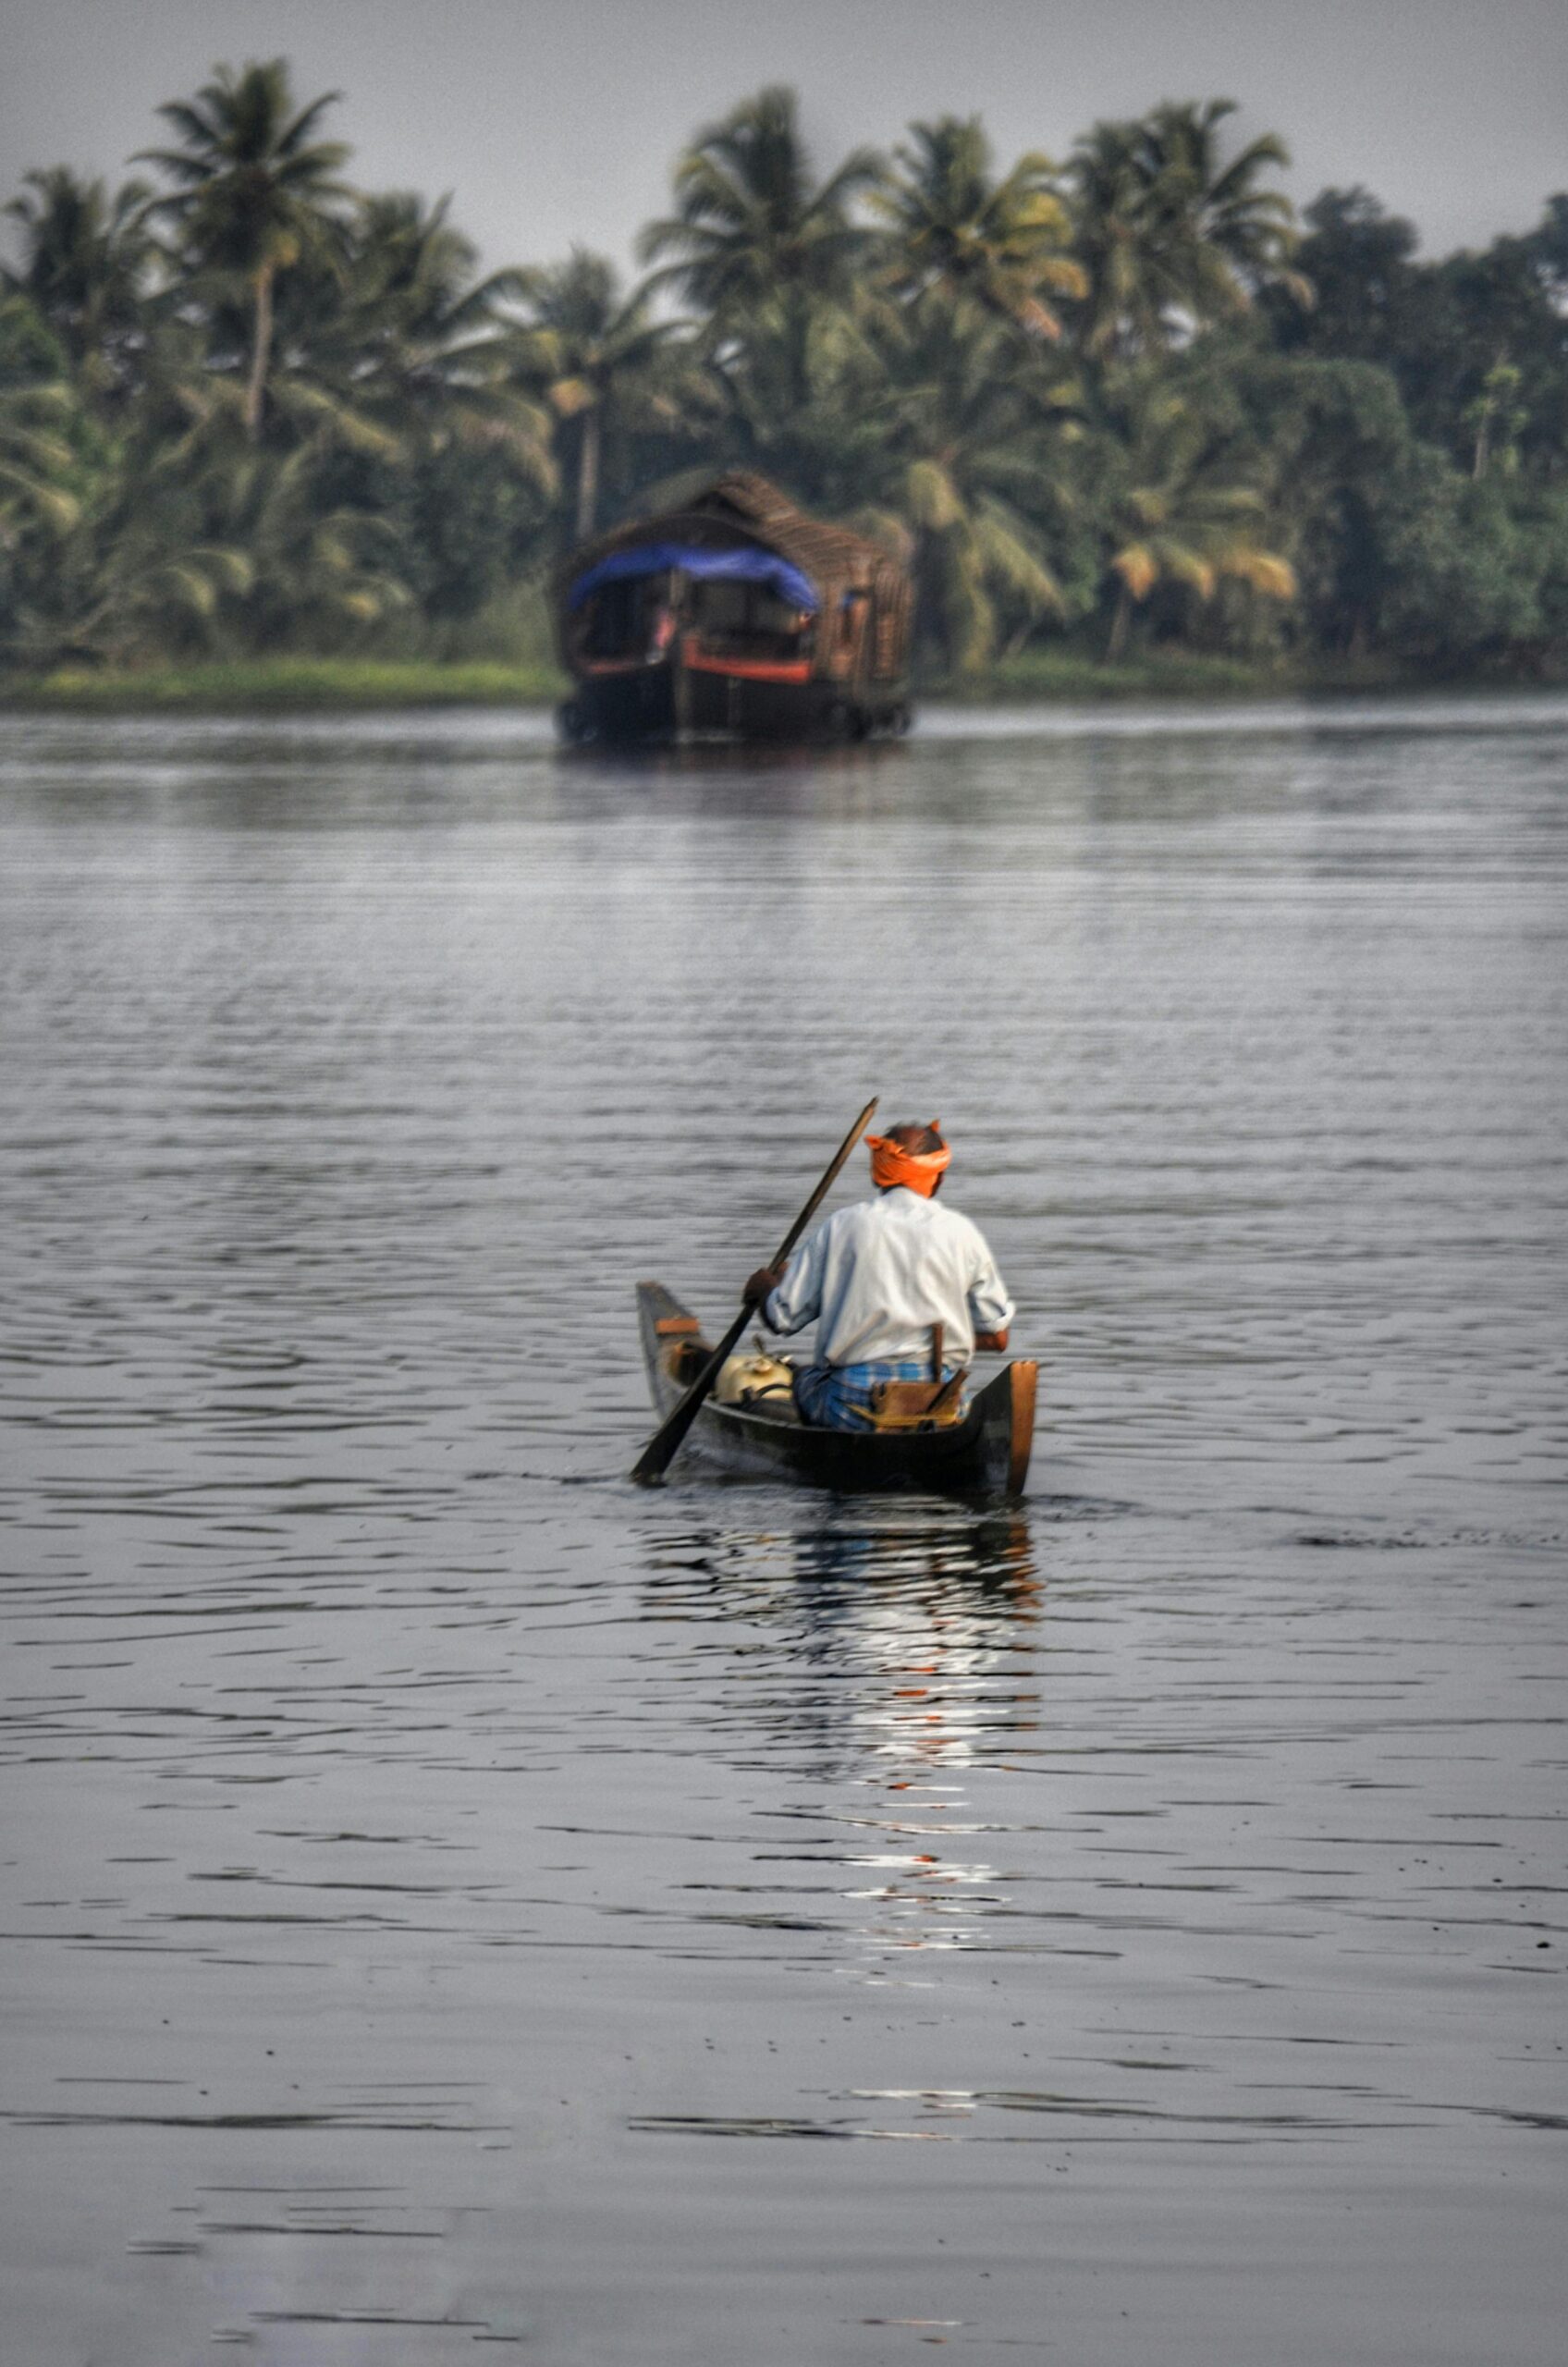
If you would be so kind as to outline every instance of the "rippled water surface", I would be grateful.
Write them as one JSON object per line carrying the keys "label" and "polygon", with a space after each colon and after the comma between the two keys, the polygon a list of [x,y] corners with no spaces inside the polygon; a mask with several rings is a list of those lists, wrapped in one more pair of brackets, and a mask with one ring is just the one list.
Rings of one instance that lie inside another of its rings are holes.
{"label": "rippled water surface", "polygon": [[[0,1500],[4,1512],[0,2353],[21,2367],[178,2367],[236,2344],[270,2367],[444,2367],[493,2342],[561,2367],[849,2367],[939,2346],[1091,2367],[1540,2367],[1562,2355],[1565,2086],[1563,1427],[1568,706],[1546,700],[1153,717],[947,717],[903,747],[838,759],[604,766],[559,758],[527,718],[6,723],[0,749]],[[869,1090],[889,1116],[940,1114],[958,1145],[949,1191],[988,1231],[1044,1372],[1035,1468],[1021,1506],[833,1500],[678,1472],[654,1495],[623,1477],[649,1423],[630,1293],[653,1274],[718,1318]]]}

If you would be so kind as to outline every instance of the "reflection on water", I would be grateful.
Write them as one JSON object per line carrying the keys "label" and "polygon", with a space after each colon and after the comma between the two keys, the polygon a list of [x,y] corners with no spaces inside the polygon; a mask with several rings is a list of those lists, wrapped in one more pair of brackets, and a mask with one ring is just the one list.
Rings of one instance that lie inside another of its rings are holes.
{"label": "reflection on water", "polygon": [[[783,1887],[807,1901],[821,1895],[824,1870],[833,1870],[833,1930],[844,1904],[858,1917],[852,1956],[872,1981],[905,1977],[908,1954],[978,1944],[976,1913],[994,1902],[995,1870],[970,1854],[961,1784],[966,1768],[1037,1724],[1029,1631],[1037,1614],[1038,1580],[1027,1518],[1016,1512],[960,1520],[948,1514],[881,1505],[860,1518],[761,1534],[739,1528],[684,1530],[650,1555],[646,1600],[654,1619],[748,1618],[770,1637],[768,1687],[788,1699],[787,1725],[816,1784],[879,1797],[857,1800],[858,1846],[769,1851],[762,1862],[799,1868],[798,1874],[714,1885],[737,1902],[717,1919],[766,1923],[779,1917],[742,1903]],[[759,1706],[746,1670],[734,1697],[737,1718],[758,1719]],[[784,1928],[809,1929],[805,1905],[785,1911]]]}
{"label": "reflection on water", "polygon": [[1028,1525],[1021,1514],[999,1513],[962,1523],[937,1514],[922,1520],[895,1505],[864,1516],[876,1525],[809,1527],[771,1535],[728,1529],[682,1533],[650,1559],[649,1606],[653,1617],[701,1617],[701,1603],[717,1598],[729,1613],[747,1611],[778,1634],[782,1662],[811,1669],[823,1680],[811,1720],[823,1743],[823,1777],[848,1773],[866,1760],[886,1761],[889,1787],[908,1783],[913,1763],[962,1765],[974,1735],[990,1736],[1004,1708],[1007,1655],[1023,1649],[1014,1630],[1033,1621],[1038,1585]]}
{"label": "reflection on water", "polygon": [[[1561,2349],[1562,2079],[1564,706],[1545,699],[1158,716],[944,716],[909,745],[758,764],[562,761],[529,718],[445,717],[235,724],[12,722],[0,761],[0,1168],[3,1859],[0,1919],[12,2038],[0,2098],[6,2340],[28,2367],[164,2367],[233,2344],[272,2367],[439,2367],[496,2342],[556,2363],[881,2361],[928,2342],[1113,2367],[1540,2367]],[[950,1123],[956,1194],[991,1233],[1042,1369],[1042,1436],[1022,1507],[831,1499],[683,1474],[652,1498],[624,1478],[648,1424],[630,1294],[646,1270],[717,1314],[869,1089]]]}

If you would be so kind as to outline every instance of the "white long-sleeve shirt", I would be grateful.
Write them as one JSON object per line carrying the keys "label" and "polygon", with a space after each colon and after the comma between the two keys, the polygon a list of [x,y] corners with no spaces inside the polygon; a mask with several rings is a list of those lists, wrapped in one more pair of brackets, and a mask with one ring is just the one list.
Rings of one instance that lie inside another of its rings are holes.
{"label": "white long-sleeve shirt", "polygon": [[1014,1312],[985,1239],[973,1222],[957,1211],[900,1186],[837,1212],[807,1234],[761,1312],[771,1330],[791,1335],[816,1318],[815,1361],[833,1366],[921,1358],[929,1354],[931,1325],[943,1324],[945,1361],[966,1365],[973,1358],[975,1331],[1000,1331],[1011,1324]]}

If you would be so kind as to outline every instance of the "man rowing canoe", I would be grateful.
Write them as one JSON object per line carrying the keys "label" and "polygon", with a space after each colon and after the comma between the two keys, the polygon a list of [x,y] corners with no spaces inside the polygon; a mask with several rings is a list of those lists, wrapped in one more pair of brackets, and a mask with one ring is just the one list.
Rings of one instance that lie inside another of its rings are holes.
{"label": "man rowing canoe", "polygon": [[983,1234],[970,1220],[936,1201],[951,1153],[937,1127],[905,1123],[882,1135],[867,1134],[876,1197],[837,1212],[808,1233],[784,1269],[761,1268],[746,1282],[745,1297],[771,1331],[790,1336],[816,1320],[815,1361],[796,1375],[794,1396],[802,1419],[813,1427],[851,1429],[874,1428],[874,1394],[882,1383],[951,1380],[966,1371],[976,1348],[1005,1350],[1014,1312]]}

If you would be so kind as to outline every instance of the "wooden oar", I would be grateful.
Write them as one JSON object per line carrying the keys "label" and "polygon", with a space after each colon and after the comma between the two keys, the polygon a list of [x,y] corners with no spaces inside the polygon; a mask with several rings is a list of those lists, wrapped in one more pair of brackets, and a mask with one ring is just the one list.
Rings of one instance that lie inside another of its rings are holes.
{"label": "wooden oar", "polygon": [[[669,1416],[645,1447],[630,1477],[642,1485],[658,1483],[712,1390],[722,1367],[734,1349],[754,1309],[746,1304]],[[866,1128],[877,1106],[877,1097],[873,1097],[856,1120],[769,1264],[773,1267],[783,1267]]]}

